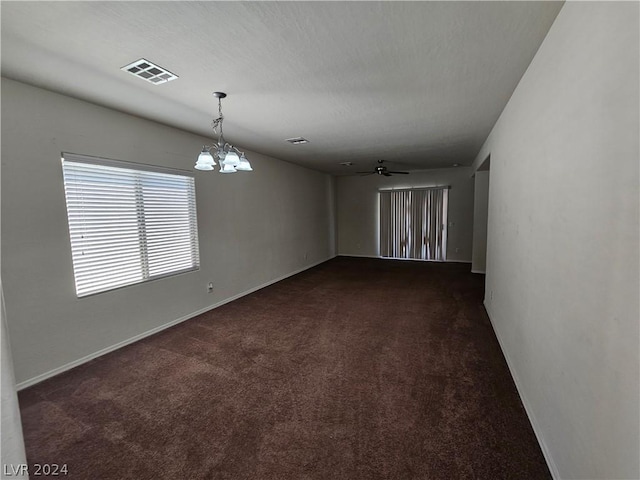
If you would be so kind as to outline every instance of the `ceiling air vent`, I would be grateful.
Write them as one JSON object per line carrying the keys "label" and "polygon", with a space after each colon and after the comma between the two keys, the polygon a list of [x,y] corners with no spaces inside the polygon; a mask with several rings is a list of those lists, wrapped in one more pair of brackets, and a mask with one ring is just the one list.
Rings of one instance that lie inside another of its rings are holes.
{"label": "ceiling air vent", "polygon": [[302,137],[296,137],[294,138],[286,139],[286,141],[292,144],[297,145],[309,143],[310,142],[306,139]]}
{"label": "ceiling air vent", "polygon": [[120,69],[156,85],[168,82],[177,79],[178,76],[161,67],[156,65],[145,59],[140,59]]}

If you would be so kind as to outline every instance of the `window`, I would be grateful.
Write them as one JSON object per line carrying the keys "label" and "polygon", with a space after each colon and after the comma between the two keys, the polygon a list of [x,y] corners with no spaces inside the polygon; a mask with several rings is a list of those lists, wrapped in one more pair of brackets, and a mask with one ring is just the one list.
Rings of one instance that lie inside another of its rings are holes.
{"label": "window", "polygon": [[199,269],[199,259],[194,177],[188,172],[64,153],[62,163],[74,273],[77,296],[81,297],[166,276]]}
{"label": "window", "polygon": [[380,191],[380,255],[384,257],[446,261],[448,187],[438,187],[434,188]]}

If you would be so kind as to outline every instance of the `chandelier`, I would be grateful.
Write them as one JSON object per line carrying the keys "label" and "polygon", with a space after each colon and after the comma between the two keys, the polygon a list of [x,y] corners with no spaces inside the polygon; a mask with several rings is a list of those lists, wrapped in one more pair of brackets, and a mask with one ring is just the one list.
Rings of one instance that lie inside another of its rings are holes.
{"label": "chandelier", "polygon": [[214,165],[220,164],[220,173],[234,173],[238,171],[252,171],[251,166],[244,153],[225,141],[223,134],[223,116],[221,106],[221,99],[226,98],[226,93],[220,92],[214,92],[212,95],[218,99],[218,117],[212,121],[213,132],[217,137],[217,143],[212,146],[205,145],[199,155],[194,168],[199,170],[208,171],[214,170]]}

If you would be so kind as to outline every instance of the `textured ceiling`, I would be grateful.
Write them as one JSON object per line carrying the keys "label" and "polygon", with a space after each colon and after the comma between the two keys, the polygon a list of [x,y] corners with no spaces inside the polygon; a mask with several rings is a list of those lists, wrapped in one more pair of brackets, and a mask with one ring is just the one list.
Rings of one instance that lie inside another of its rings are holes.
{"label": "textured ceiling", "polygon": [[[218,107],[211,93],[217,90],[229,94],[223,102],[226,138],[238,146],[329,173],[344,174],[372,167],[378,159],[400,162],[404,169],[445,168],[455,163],[470,165],[546,34],[563,3],[554,2],[21,2],[1,1],[2,75],[203,135],[211,136],[211,121]],[[121,67],[143,57],[179,75],[180,79],[156,86],[121,71]],[[296,146],[283,141],[300,135],[310,140],[309,144]],[[355,163],[351,168],[338,165],[346,160]]]}

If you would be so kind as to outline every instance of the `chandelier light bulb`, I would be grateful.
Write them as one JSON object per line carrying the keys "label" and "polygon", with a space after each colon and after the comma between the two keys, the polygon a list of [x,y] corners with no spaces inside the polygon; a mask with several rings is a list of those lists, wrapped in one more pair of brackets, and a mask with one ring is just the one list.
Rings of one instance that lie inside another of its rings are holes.
{"label": "chandelier light bulb", "polygon": [[205,171],[210,171],[214,170],[213,165],[199,164],[197,162],[194,168],[198,170]]}
{"label": "chandelier light bulb", "polygon": [[237,171],[235,167],[231,165],[225,163],[222,167],[220,171],[222,173],[234,173]]}
{"label": "chandelier light bulb", "polygon": [[202,151],[198,157],[196,164],[194,168],[200,170],[205,171],[209,171],[213,170],[213,165],[216,164],[212,156],[205,146]]}
{"label": "chandelier light bulb", "polygon": [[229,151],[226,155],[224,161],[224,165],[229,165],[235,168],[235,167],[239,165],[240,161],[239,157],[238,156],[235,152],[231,151]]}
{"label": "chandelier light bulb", "polygon": [[200,154],[197,161],[197,164],[212,165],[210,166],[216,165],[216,163],[213,158],[213,157],[209,151],[206,147],[203,147],[203,149]]}
{"label": "chandelier light bulb", "polygon": [[242,155],[241,153],[239,164],[235,168],[239,171],[252,171],[252,168],[249,162],[243,153]]}

